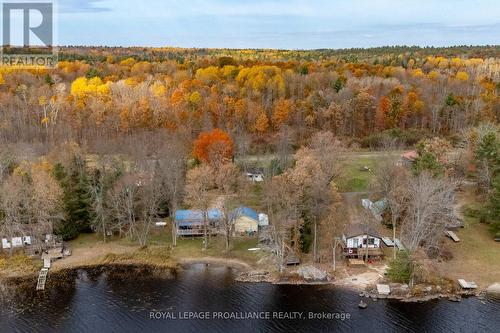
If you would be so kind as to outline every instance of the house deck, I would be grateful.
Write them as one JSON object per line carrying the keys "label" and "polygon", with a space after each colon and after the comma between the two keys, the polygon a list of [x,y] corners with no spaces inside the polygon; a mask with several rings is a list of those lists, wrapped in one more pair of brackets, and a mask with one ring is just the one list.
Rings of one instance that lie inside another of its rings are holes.
{"label": "house deck", "polygon": [[[203,236],[204,234],[204,230],[203,228],[199,228],[183,229],[178,228],[177,231],[177,235],[182,237],[183,236]],[[207,233],[211,235],[217,234],[217,229],[213,228],[208,228]]]}
{"label": "house deck", "polygon": [[[360,248],[348,249],[346,248],[345,256],[348,258],[364,258],[365,255],[366,257],[366,248]],[[380,257],[384,256],[384,255],[383,251],[379,248],[368,248],[368,257],[371,258],[376,257]],[[351,252],[353,253],[349,253],[349,249]]]}

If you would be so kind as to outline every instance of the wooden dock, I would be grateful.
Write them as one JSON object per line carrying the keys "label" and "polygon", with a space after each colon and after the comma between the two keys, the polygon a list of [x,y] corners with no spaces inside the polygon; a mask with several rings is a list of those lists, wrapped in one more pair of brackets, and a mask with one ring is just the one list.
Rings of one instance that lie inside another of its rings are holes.
{"label": "wooden dock", "polygon": [[43,290],[45,289],[46,279],[47,281],[48,268],[42,268],[39,273],[38,280],[36,288],[37,292],[39,290]]}
{"label": "wooden dock", "polygon": [[463,279],[458,279],[458,282],[460,286],[464,289],[477,289],[478,287],[476,283],[471,281],[467,281]]}
{"label": "wooden dock", "polygon": [[453,231],[447,230],[446,229],[445,234],[449,237],[455,242],[460,242],[460,240],[456,234]]}
{"label": "wooden dock", "polygon": [[389,295],[390,293],[390,286],[386,284],[377,284],[376,287],[377,287],[377,291],[379,295]]}

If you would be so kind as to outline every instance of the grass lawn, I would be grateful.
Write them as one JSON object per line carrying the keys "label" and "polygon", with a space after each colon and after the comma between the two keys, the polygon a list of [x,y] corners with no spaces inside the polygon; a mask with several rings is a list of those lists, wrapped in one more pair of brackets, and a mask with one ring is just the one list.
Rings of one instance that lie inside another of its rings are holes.
{"label": "grass lawn", "polygon": [[[373,177],[373,172],[371,172],[377,168],[377,162],[381,160],[384,156],[376,156],[378,155],[368,156],[364,155],[358,156],[353,155],[348,157],[342,174],[337,183],[340,192],[363,192],[368,190],[371,181]],[[371,171],[363,170],[364,167],[368,167]]]}
{"label": "grass lawn", "polygon": [[[177,245],[172,251],[173,256],[194,258],[197,257],[209,256],[241,259],[253,263],[257,261],[259,257],[257,253],[252,251],[248,251],[248,248],[253,248],[258,247],[258,242],[257,238],[242,238],[238,237],[232,239],[232,248],[230,252],[226,251],[224,237],[220,236],[212,236],[209,243],[209,248],[203,252],[203,237],[189,238],[178,238]],[[170,228],[163,228],[161,229],[155,228],[151,230],[148,242],[148,247],[170,247],[172,243],[172,238]],[[73,249],[83,248],[90,249],[100,247],[103,245],[101,236],[95,234],[81,234],[74,240],[68,242],[69,247]],[[116,245],[128,247],[137,247],[138,243],[127,238],[123,238],[109,241],[106,243],[111,246]]]}
{"label": "grass lawn", "polygon": [[210,240],[208,250],[203,250],[203,238],[186,238],[178,239],[177,245],[173,250],[173,256],[192,258],[208,256],[228,258],[244,260],[245,261],[252,264],[256,263],[260,258],[259,251],[248,251],[248,249],[258,247],[258,242],[257,238],[232,238],[232,247],[230,251],[226,251],[224,238],[221,236],[212,236]]}
{"label": "grass lawn", "polygon": [[[170,228],[166,228],[155,228],[151,229],[147,248],[140,248],[138,243],[127,238],[108,240],[105,244],[99,234],[81,234],[75,239],[66,243],[72,249],[73,255],[61,261],[56,262],[60,266],[76,266],[91,263],[111,263],[126,260],[138,259],[149,263],[171,265],[172,261],[168,259],[173,257],[190,259],[194,258],[213,257],[241,260],[254,265],[261,257],[262,251],[248,251],[248,249],[258,247],[258,238],[234,237],[231,242],[231,250],[227,251],[225,247],[225,239],[221,236],[212,236],[207,250],[203,250],[203,237],[189,238],[178,238],[176,247],[171,249],[172,240]],[[0,261],[0,266],[7,266],[7,262]]]}
{"label": "grass lawn", "polygon": [[477,218],[465,216],[465,228],[458,230],[456,233],[461,242],[455,243],[448,239],[445,240],[445,246],[453,253],[453,260],[439,264],[445,275],[455,279],[461,278],[474,281],[482,287],[486,287],[495,282],[500,282],[500,243],[494,241],[492,235],[488,231],[488,226],[480,223]]}
{"label": "grass lawn", "polygon": [[100,242],[103,242],[103,237],[100,235],[96,233],[83,233],[79,235],[78,236],[78,237],[74,239],[69,241],[65,241],[65,243],[68,247],[73,249],[76,248],[90,248],[94,246]]}
{"label": "grass lawn", "polygon": [[42,260],[38,259],[33,259],[21,253],[16,253],[11,257],[9,257],[8,254],[4,254],[0,255],[0,276],[4,275],[7,276],[14,274],[14,276],[17,272],[30,273],[36,273],[42,266]]}
{"label": "grass lawn", "polygon": [[253,183],[255,184],[250,185],[250,190],[245,193],[241,194],[237,199],[238,203],[241,205],[249,207],[255,210],[259,213],[265,209],[264,204],[262,198],[262,185],[258,183]]}
{"label": "grass lawn", "polygon": [[[362,151],[358,152],[348,152],[341,155],[347,160],[342,175],[337,183],[341,192],[363,192],[367,191],[373,175],[370,171],[361,170],[366,166],[372,170],[376,170],[378,162],[387,157],[387,152]],[[267,167],[270,162],[276,156],[272,154],[266,154],[264,155],[254,155],[245,157],[245,161],[248,163],[257,165],[263,167]],[[388,154],[398,158],[402,151],[393,151]],[[250,201],[247,205],[251,207],[259,208],[259,205],[253,205]],[[242,163],[242,159],[236,159],[236,163]]]}

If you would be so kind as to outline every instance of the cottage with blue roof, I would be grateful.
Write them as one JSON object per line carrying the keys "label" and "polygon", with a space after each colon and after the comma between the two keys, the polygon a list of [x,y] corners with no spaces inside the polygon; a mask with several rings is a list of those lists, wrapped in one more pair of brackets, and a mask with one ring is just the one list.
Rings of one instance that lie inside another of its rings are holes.
{"label": "cottage with blue roof", "polygon": [[248,207],[240,206],[234,210],[231,214],[230,219],[234,226],[234,235],[252,235],[258,231],[259,220],[259,216],[256,211]]}
{"label": "cottage with blue roof", "polygon": [[[177,210],[175,214],[175,223],[177,231],[177,236],[202,236],[204,233],[204,219],[203,212],[199,210]],[[223,215],[223,213],[218,209],[209,209],[208,212],[208,234],[215,234],[218,232],[218,228]]]}

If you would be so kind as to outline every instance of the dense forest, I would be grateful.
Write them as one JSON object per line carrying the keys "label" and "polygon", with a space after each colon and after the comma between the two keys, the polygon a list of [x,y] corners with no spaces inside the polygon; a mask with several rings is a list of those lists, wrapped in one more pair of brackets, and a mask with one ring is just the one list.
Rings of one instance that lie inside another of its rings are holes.
{"label": "dense forest", "polygon": [[72,141],[93,146],[101,144],[107,139],[115,139],[154,129],[166,129],[171,132],[182,132],[194,139],[201,131],[219,128],[229,133],[238,146],[260,151],[274,147],[282,132],[299,147],[316,132],[326,130],[353,143],[368,147],[377,146],[384,135],[398,136],[411,145],[427,135],[440,135],[455,139],[463,129],[485,122],[498,122],[500,115],[498,91],[500,87],[500,47],[423,48],[397,47],[371,49],[294,51],[270,50],[99,48],[67,47],[60,50],[60,62],[55,69],[0,67],[0,140],[5,143],[20,142],[54,143]]}
{"label": "dense forest", "polygon": [[[58,66],[52,69],[39,68],[0,67],[0,210],[4,229],[13,231],[21,223],[55,223],[56,231],[66,239],[74,238],[82,231],[96,231],[102,234],[126,234],[145,246],[150,226],[156,218],[171,216],[178,207],[184,206],[208,210],[213,194],[222,198],[248,193],[247,185],[241,185],[241,166],[233,161],[245,161],[246,156],[274,153],[268,182],[263,185],[264,206],[275,224],[281,221],[283,232],[278,234],[308,252],[312,244],[314,259],[323,239],[316,239],[319,227],[328,243],[332,238],[324,231],[337,229],[322,225],[323,221],[339,221],[344,219],[335,215],[339,200],[336,184],[344,153],[361,148],[383,149],[390,141],[393,152],[403,146],[416,147],[419,154],[413,172],[418,178],[405,174],[403,182],[423,181],[441,190],[442,196],[451,199],[453,190],[434,179],[476,176],[486,205],[480,218],[491,224],[493,233],[498,235],[499,162],[500,78],[500,46],[451,48],[392,47],[372,49],[292,51],[270,50],[101,48],[65,47],[60,49]],[[436,213],[450,208],[453,201],[440,200],[449,206],[436,208]],[[410,191],[405,197],[399,192],[394,198],[407,198],[405,205],[412,200]],[[453,146],[462,150],[449,154]],[[231,205],[222,201],[222,209]],[[390,177],[389,183],[401,177]]]}

